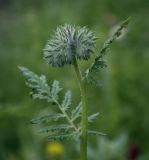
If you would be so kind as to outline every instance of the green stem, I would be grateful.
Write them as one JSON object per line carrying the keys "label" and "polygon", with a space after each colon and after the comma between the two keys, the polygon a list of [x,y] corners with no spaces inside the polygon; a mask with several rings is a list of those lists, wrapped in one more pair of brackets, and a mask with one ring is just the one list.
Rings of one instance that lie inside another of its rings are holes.
{"label": "green stem", "polygon": [[81,94],[82,106],[82,128],[81,137],[80,152],[80,160],[87,160],[87,110],[86,99],[85,88],[85,84],[83,80],[82,75],[79,68],[76,58],[75,58],[73,62],[74,70],[75,68],[75,73],[76,73],[79,84]]}

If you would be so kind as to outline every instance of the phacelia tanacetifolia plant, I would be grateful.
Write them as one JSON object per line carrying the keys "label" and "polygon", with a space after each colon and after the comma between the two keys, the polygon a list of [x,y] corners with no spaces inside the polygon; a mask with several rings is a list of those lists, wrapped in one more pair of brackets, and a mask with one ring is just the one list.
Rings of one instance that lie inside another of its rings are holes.
{"label": "phacelia tanacetifolia plant", "polygon": [[[100,51],[96,53],[96,56],[93,62],[87,70],[82,74],[78,64],[78,60],[88,60],[93,53],[95,53],[96,43],[97,39],[94,33],[85,27],[77,27],[69,25],[60,26],[56,30],[54,35],[47,43],[44,50],[44,59],[53,67],[62,67],[65,65],[72,65],[76,74],[78,81],[80,89],[81,96],[81,100],[76,107],[71,108],[71,91],[69,90],[66,92],[62,101],[59,99],[59,95],[62,89],[60,86],[58,81],[54,80],[50,86],[47,82],[47,78],[43,75],[39,76],[25,67],[19,67],[23,75],[26,79],[26,83],[32,90],[30,94],[32,95],[33,99],[42,99],[52,103],[56,104],[59,109],[59,113],[50,113],[41,117],[31,120],[31,124],[40,124],[44,123],[44,127],[40,132],[47,132],[49,140],[80,139],[80,160],[87,160],[87,139],[88,135],[105,135],[97,131],[89,130],[88,127],[88,123],[96,119],[99,113],[97,113],[87,116],[86,89],[86,84],[91,83],[97,85],[98,81],[95,76],[102,68],[106,66],[104,59],[105,54],[106,54],[109,47],[122,33],[123,29],[127,28],[129,22],[129,18],[123,22],[115,32],[104,44]],[[60,121],[55,125],[49,125],[49,122],[53,121]],[[61,123],[60,119],[65,119],[65,123]]]}

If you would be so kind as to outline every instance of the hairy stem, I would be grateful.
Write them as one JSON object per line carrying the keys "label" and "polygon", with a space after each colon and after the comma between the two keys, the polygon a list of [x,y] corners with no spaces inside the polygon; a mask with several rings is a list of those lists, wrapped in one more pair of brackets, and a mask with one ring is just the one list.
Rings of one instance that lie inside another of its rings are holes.
{"label": "hairy stem", "polygon": [[83,80],[83,78],[78,65],[76,58],[75,58],[73,62],[74,70],[75,68],[75,73],[76,73],[79,84],[81,94],[82,106],[82,128],[81,137],[80,152],[80,160],[87,160],[87,110],[86,99],[85,88],[85,84]]}

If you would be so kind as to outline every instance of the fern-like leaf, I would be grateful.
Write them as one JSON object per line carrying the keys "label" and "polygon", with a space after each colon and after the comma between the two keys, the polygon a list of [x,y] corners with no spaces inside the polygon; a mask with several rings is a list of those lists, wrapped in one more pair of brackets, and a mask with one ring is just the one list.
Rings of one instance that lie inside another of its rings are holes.
{"label": "fern-like leaf", "polygon": [[54,120],[55,121],[60,120],[58,119],[63,118],[66,116],[60,113],[52,113],[54,114],[50,114],[39,117],[31,120],[31,123],[34,124],[40,124],[46,122],[50,122]]}
{"label": "fern-like leaf", "polygon": [[47,139],[56,141],[59,140],[61,141],[66,140],[78,138],[78,134],[74,133],[69,133],[67,134],[53,134],[52,136],[52,134],[47,137],[49,138]]}
{"label": "fern-like leaf", "polygon": [[80,102],[77,107],[73,110],[71,115],[71,119],[74,121],[81,116],[82,108],[82,102]]}
{"label": "fern-like leaf", "polygon": [[94,77],[100,70],[101,69],[107,66],[106,65],[106,64],[104,60],[103,61],[104,56],[107,52],[107,51],[112,43],[121,35],[123,30],[126,28],[127,28],[128,25],[130,21],[130,18],[129,18],[124,21],[122,23],[112,36],[106,41],[101,49],[97,55],[94,61],[91,65],[86,71],[85,74],[85,78],[90,82],[92,82],[96,84],[96,78]]}
{"label": "fern-like leaf", "polygon": [[99,112],[94,114],[93,114],[89,116],[88,117],[88,122],[93,122],[96,118],[97,120],[98,115],[99,117]]}
{"label": "fern-like leaf", "polygon": [[[81,105],[80,105],[75,109],[72,111],[71,115],[75,116],[73,117],[68,115],[67,110],[70,107],[71,103],[71,91],[67,91],[64,96],[64,101],[63,99],[62,105],[59,101],[59,94],[62,89],[59,84],[59,82],[55,80],[50,87],[48,84],[46,78],[44,75],[39,76],[33,72],[28,69],[24,67],[19,67],[23,75],[26,79],[26,83],[32,90],[31,94],[34,99],[45,99],[49,102],[55,103],[57,107],[58,107],[60,112],[56,113],[48,114],[32,120],[31,121],[32,124],[42,124],[42,123],[46,124],[49,122],[56,121],[60,119],[61,118],[65,119],[66,122],[67,120],[67,124],[64,126],[63,124],[59,124],[54,126],[46,126],[46,128],[43,128],[43,132],[48,132],[50,133],[49,138],[52,139],[63,139],[64,137],[69,138],[74,137],[74,133],[78,135],[79,137],[80,131],[79,129],[73,121],[75,119],[79,117],[77,116],[80,116]],[[54,135],[53,133],[54,131]]]}
{"label": "fern-like leaf", "polygon": [[52,85],[51,92],[52,97],[56,100],[58,100],[58,96],[59,92],[63,89],[61,87],[60,89],[59,82],[56,80],[55,80]]}
{"label": "fern-like leaf", "polygon": [[89,130],[88,133],[89,135],[96,136],[106,136],[106,134],[101,132]]}
{"label": "fern-like leaf", "polygon": [[64,110],[67,110],[71,104],[71,91],[67,91],[65,94],[64,99],[62,103],[62,106]]}
{"label": "fern-like leaf", "polygon": [[53,101],[51,95],[50,86],[48,86],[46,78],[44,75],[39,76],[31,71],[27,68],[23,67],[19,67],[19,68],[21,71],[23,75],[26,79],[26,85],[32,89],[32,91],[30,93],[34,100],[35,99],[45,99],[50,102],[52,102]]}
{"label": "fern-like leaf", "polygon": [[73,129],[72,126],[71,126],[67,124],[60,124],[58,125],[54,125],[44,128],[39,131],[41,133],[54,133],[52,132],[58,133],[62,133],[60,132],[66,133],[71,129],[72,130]]}

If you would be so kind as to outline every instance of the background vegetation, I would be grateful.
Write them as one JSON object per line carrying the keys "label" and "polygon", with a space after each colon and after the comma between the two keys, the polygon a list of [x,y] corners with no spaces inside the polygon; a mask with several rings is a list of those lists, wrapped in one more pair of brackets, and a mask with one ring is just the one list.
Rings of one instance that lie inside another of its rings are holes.
{"label": "background vegetation", "polygon": [[[68,66],[63,69],[54,69],[49,67],[42,58],[43,56],[42,50],[46,42],[50,37],[56,27],[67,23],[86,26],[95,31],[97,37],[99,37],[98,46],[101,47],[103,43],[110,35],[118,23],[130,16],[132,18],[128,33],[118,40],[113,46],[107,57],[108,67],[102,71],[98,76],[101,83],[101,87],[93,87],[89,86],[88,101],[89,113],[95,111],[100,112],[100,117],[92,127],[108,134],[106,138],[101,137],[98,141],[94,138],[90,139],[89,155],[90,159],[101,160],[123,160],[131,159],[138,153],[137,159],[142,160],[149,160],[149,154],[148,150],[149,144],[148,136],[149,134],[149,104],[149,73],[149,53],[149,23],[148,18],[149,14],[148,10],[149,6],[148,0],[93,0],[95,1],[87,0],[17,0],[0,0],[0,160],[24,160],[67,159],[78,160],[77,146],[70,147],[70,142],[66,142],[62,147],[60,143],[56,145],[56,151],[51,150],[52,144],[49,144],[46,138],[38,133],[38,129],[28,123],[34,117],[45,112],[52,112],[51,107],[47,104],[40,101],[32,101],[28,94],[29,90],[25,85],[24,81],[17,68],[18,65],[23,65],[40,74],[46,74],[50,83],[55,79],[59,79],[64,88],[73,90],[73,103],[76,104],[79,99],[78,88],[74,78],[72,69]],[[84,69],[88,64],[81,63]]]}

